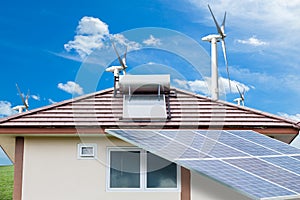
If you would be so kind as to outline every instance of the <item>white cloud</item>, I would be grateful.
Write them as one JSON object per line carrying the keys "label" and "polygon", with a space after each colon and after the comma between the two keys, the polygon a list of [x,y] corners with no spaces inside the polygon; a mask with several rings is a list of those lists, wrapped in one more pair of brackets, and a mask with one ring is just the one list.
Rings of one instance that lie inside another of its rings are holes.
{"label": "white cloud", "polygon": [[226,78],[220,77],[219,80],[219,84],[221,88],[222,86],[221,91],[223,93],[239,93],[238,89],[239,87],[240,92],[244,92],[242,91],[248,92],[250,89],[250,87],[253,89],[255,88],[253,86],[249,86],[246,85],[242,83],[235,80],[230,80],[230,86],[229,84],[229,80]]}
{"label": "white cloud", "polygon": [[[276,91],[277,92],[280,90],[287,92],[291,92],[296,94],[300,94],[300,86],[299,88],[300,81],[300,77],[296,74],[289,74],[283,73],[279,75],[277,74],[273,76],[265,73],[258,72],[254,72],[250,70],[245,68],[231,67],[230,72],[233,77],[237,77],[247,83],[257,85],[258,88],[266,91],[271,89]],[[252,87],[254,86],[249,86]]]}
{"label": "white cloud", "polygon": [[75,94],[81,95],[85,92],[83,92],[83,88],[78,84],[72,81],[69,81],[65,84],[61,83],[58,84],[58,88],[66,92],[74,95]]}
{"label": "white cloud", "polygon": [[256,36],[253,36],[245,40],[243,40],[237,39],[236,42],[243,44],[245,44],[253,46],[259,46],[268,45],[268,43],[263,41],[256,38]]}
{"label": "white cloud", "polygon": [[285,118],[293,120],[298,122],[299,120],[300,122],[300,114],[290,115],[286,113],[282,113],[280,112],[277,114]]}
{"label": "white cloud", "polygon": [[96,49],[102,48],[104,45],[104,39],[110,36],[109,35],[108,25],[103,22],[99,19],[98,18],[90,17],[85,16],[80,20],[76,30],[76,35],[74,36],[74,40],[70,41],[66,44],[65,43],[64,48],[68,51],[74,50],[79,54],[82,59],[89,55],[90,54]]}
{"label": "white cloud", "polygon": [[[65,50],[69,52],[73,50],[78,53],[81,59],[85,58],[93,52],[93,51],[101,49],[106,49],[110,47],[110,42],[108,45],[105,41],[110,38],[118,45],[124,46],[128,47],[128,50],[135,50],[140,48],[140,44],[134,41],[130,41],[121,34],[110,34],[109,32],[108,25],[102,21],[98,18],[84,16],[79,22],[79,24],[76,29],[76,35],[74,36],[74,40],[70,41],[64,45]],[[68,58],[64,54],[63,58],[64,57]]]}
{"label": "white cloud", "polygon": [[[187,89],[190,88],[193,92],[200,93],[207,95],[207,96],[210,95],[211,79],[210,77],[205,77],[204,80],[200,80],[188,81],[184,80],[174,79],[174,81],[179,87],[183,89]],[[228,79],[221,77],[219,79],[219,90],[220,94],[233,93],[239,93],[237,87],[240,89],[240,92],[243,92],[243,89],[246,93],[247,92],[251,89],[248,86],[240,82],[234,80],[230,80],[230,85],[229,87],[229,83]]]}
{"label": "white cloud", "polygon": [[147,39],[143,41],[143,43],[149,46],[157,46],[161,45],[161,40],[157,38],[156,39],[153,35],[149,35],[151,36]]}
{"label": "white cloud", "polygon": [[110,34],[110,38],[113,39],[114,42],[122,46],[124,46],[128,48],[128,51],[140,49],[141,47],[142,46],[138,43],[133,41],[128,40],[124,35],[120,34]]}
{"label": "white cloud", "polygon": [[16,113],[12,108],[11,106],[12,106],[10,102],[4,101],[0,101],[0,117],[4,117],[12,115]]}
{"label": "white cloud", "polygon": [[48,99],[49,103],[53,104],[57,103],[57,102],[53,100],[50,98]]}
{"label": "white cloud", "polygon": [[[209,3],[218,19],[222,19],[225,9],[227,12],[229,18],[230,16],[230,24],[244,28],[248,27],[250,30],[254,27],[263,27],[266,29],[270,27],[274,27],[274,29],[268,31],[283,31],[275,29],[280,26],[281,29],[300,28],[300,23],[294,24],[295,20],[299,19],[300,15],[299,11],[300,5],[299,0],[288,0],[290,1],[282,0],[265,1],[257,0],[245,0],[241,1],[231,0],[217,0],[212,2],[209,0],[204,1],[194,0],[189,0],[192,4],[202,10],[205,9],[209,14],[207,6]],[[211,21],[211,16],[207,14],[207,20]]]}
{"label": "white cloud", "polygon": [[206,81],[200,80],[196,80],[194,81],[188,81],[187,83],[189,87],[190,87],[192,91],[197,92],[204,93],[205,95],[209,95],[210,91],[209,93],[209,87],[207,79]]}
{"label": "white cloud", "polygon": [[187,89],[189,88],[188,83],[186,80],[174,79],[175,84],[176,84],[180,87],[178,88]]}
{"label": "white cloud", "polygon": [[104,37],[108,35],[109,34],[108,25],[99,19],[98,18],[90,17],[89,17],[86,16],[81,19],[77,28],[77,34],[82,35],[98,35]]}
{"label": "white cloud", "polygon": [[40,96],[38,95],[31,95],[31,99],[32,98],[37,101],[40,101]]}
{"label": "white cloud", "polygon": [[[197,0],[189,0],[193,7],[197,7],[202,10],[205,17],[205,23],[211,26],[214,26],[207,5],[209,3],[219,22],[223,17],[224,11],[226,11],[228,15],[227,19],[228,25],[232,31],[228,33],[228,37],[240,39],[243,36],[248,37],[252,35],[258,35],[261,41],[268,41],[268,50],[274,54],[275,53],[283,56],[287,54],[296,58],[299,58],[299,50],[300,40],[295,39],[295,33],[300,32],[300,24],[298,20],[300,17],[300,0],[275,0],[271,1],[251,0],[235,1],[237,0],[218,0],[214,1],[208,0],[201,1]],[[291,45],[291,38],[293,41],[293,45]],[[196,19],[200,19],[198,15]]]}

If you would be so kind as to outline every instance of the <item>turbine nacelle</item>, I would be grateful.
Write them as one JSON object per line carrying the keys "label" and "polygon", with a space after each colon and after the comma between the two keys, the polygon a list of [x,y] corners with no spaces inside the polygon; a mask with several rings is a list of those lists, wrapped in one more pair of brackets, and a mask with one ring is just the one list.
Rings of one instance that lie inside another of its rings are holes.
{"label": "turbine nacelle", "polygon": [[25,106],[23,105],[19,105],[12,108],[12,109],[18,112],[19,113],[21,113],[25,110],[27,110]]}
{"label": "turbine nacelle", "polygon": [[117,77],[119,76],[119,72],[123,70],[123,74],[125,75],[126,74],[125,70],[122,69],[125,69],[121,66],[113,66],[106,68],[105,72],[106,70],[106,72],[110,72],[114,73],[114,76]]}
{"label": "turbine nacelle", "polygon": [[[202,37],[202,41],[206,41],[210,42],[214,39],[216,39],[216,42],[219,42],[222,38],[222,36],[218,34],[212,34],[204,37]],[[224,36],[226,37],[225,33]]]}
{"label": "turbine nacelle", "polygon": [[238,104],[240,107],[240,105],[244,106],[244,98],[240,98],[242,97],[234,99],[234,102],[237,102],[237,106]]}

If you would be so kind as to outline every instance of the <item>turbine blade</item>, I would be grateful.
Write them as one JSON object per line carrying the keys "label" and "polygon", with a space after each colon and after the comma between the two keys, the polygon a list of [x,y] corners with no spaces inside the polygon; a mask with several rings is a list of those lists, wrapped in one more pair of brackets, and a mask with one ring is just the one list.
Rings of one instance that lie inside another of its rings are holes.
{"label": "turbine blade", "polygon": [[225,26],[226,16],[226,12],[225,12],[222,24],[221,25],[221,30],[223,34],[224,36],[225,34]]}
{"label": "turbine blade", "polygon": [[21,92],[21,91],[17,84],[16,85],[17,89],[22,101],[23,105],[26,107],[26,103],[22,93]]}
{"label": "turbine blade", "polygon": [[126,74],[126,67],[127,69],[126,61],[127,51],[128,47],[126,45],[126,49],[124,54],[123,57],[122,61],[124,65],[123,70],[124,74]]}
{"label": "turbine blade", "polygon": [[223,54],[226,67],[227,75],[229,83],[229,88],[231,93],[231,82],[229,70],[228,65],[226,50],[225,40],[223,38],[221,42],[222,46]]}
{"label": "turbine blade", "polygon": [[121,58],[120,57],[120,56],[117,50],[113,41],[111,41],[111,42],[116,53],[118,58],[119,62],[123,69],[127,68],[126,67]]}
{"label": "turbine blade", "polygon": [[26,105],[25,106],[28,111],[29,105],[28,104],[28,100],[30,96],[30,91],[29,88],[25,99],[25,103]]}
{"label": "turbine blade", "polygon": [[238,91],[241,99],[243,99],[242,96],[242,94],[239,89],[238,85],[236,85]]}
{"label": "turbine blade", "polygon": [[218,23],[209,5],[208,6],[208,7],[213,18],[215,24],[217,28],[218,33],[220,34],[223,39],[225,36],[221,29],[221,28]]}
{"label": "turbine blade", "polygon": [[126,61],[127,52],[128,48],[126,45],[126,49],[123,57]]}

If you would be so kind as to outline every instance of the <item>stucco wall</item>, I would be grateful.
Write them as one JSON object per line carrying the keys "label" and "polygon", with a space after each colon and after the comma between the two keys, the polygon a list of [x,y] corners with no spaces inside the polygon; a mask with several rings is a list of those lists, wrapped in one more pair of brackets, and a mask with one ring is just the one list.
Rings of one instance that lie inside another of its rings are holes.
{"label": "stucco wall", "polygon": [[199,174],[195,172],[191,172],[191,199],[194,200],[251,200],[251,198],[246,197],[235,191],[219,183]]}
{"label": "stucco wall", "polygon": [[[113,138],[108,139],[103,137],[82,139],[76,138],[44,138],[25,137],[24,156],[23,187],[22,200],[81,200],[85,199],[92,200],[98,200],[102,199],[109,200],[115,199],[130,200],[151,200],[156,199],[173,200],[180,199],[180,192],[145,192],[130,192],[106,192],[106,168],[105,164],[107,154],[106,150],[107,146],[128,146],[128,144]],[[97,143],[97,148],[98,160],[81,160],[77,158],[77,144],[82,142],[87,143]]]}

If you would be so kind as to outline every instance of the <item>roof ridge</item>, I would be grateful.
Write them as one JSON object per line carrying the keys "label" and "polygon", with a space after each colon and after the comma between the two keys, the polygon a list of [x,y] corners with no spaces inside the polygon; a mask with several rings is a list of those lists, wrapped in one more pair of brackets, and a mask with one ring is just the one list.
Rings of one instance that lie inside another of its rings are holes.
{"label": "roof ridge", "polygon": [[216,103],[220,103],[233,107],[247,111],[265,116],[265,117],[269,117],[284,121],[285,122],[290,123],[297,127],[298,128],[300,128],[300,121],[297,121],[290,119],[285,118],[274,114],[262,111],[256,109],[243,106],[241,106],[222,100],[213,100],[210,98],[206,96],[188,91],[176,88],[172,88],[181,92],[192,95],[196,97],[204,98],[211,101]]}
{"label": "roof ridge", "polygon": [[113,88],[106,88],[108,89],[101,90],[91,93],[83,95],[73,98],[65,100],[52,104],[41,107],[31,110],[13,115],[0,119],[0,124],[6,122],[10,120],[15,119],[32,114],[42,111],[48,110],[52,108],[75,102],[88,98],[92,96],[101,94],[112,91]]}

